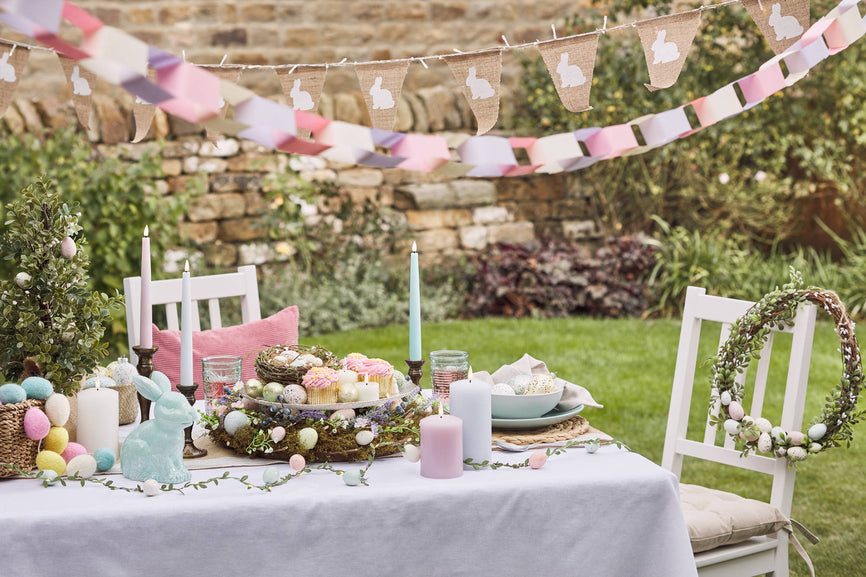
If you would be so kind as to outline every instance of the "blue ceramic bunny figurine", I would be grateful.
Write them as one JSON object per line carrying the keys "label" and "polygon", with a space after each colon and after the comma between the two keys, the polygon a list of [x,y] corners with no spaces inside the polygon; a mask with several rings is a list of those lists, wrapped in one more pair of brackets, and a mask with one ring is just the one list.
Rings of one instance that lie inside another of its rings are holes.
{"label": "blue ceramic bunny figurine", "polygon": [[184,429],[194,423],[195,411],[183,395],[170,390],[170,386],[161,380],[157,382],[137,374],[134,378],[135,387],[141,395],[155,403],[154,410],[154,417],[139,425],[124,441],[121,448],[121,468],[124,476],[134,480],[143,481],[154,479],[161,483],[182,483],[191,480],[191,474],[183,464]]}

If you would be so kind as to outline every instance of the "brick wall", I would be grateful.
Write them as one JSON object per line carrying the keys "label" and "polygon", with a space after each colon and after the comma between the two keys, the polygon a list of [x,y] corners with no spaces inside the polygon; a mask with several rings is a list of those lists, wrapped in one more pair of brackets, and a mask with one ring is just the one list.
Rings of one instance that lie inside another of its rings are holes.
{"label": "brick wall", "polygon": [[[94,94],[90,138],[101,153],[135,163],[147,151],[160,155],[164,177],[154,184],[154,194],[170,195],[186,188],[193,177],[205,180],[206,193],[194,198],[180,230],[186,236],[202,244],[204,258],[211,264],[225,266],[277,262],[291,250],[265,242],[262,229],[254,225],[269,209],[262,190],[269,173],[284,170],[288,163],[305,178],[333,182],[343,194],[357,200],[370,199],[399,211],[417,231],[416,241],[429,257],[474,253],[498,241],[525,242],[545,234],[594,242],[600,238],[591,192],[580,187],[580,180],[557,175],[493,179],[455,178],[439,174],[414,173],[393,169],[385,170],[332,163],[313,157],[294,157],[270,151],[252,142],[222,137],[216,146],[209,142],[199,128],[157,111],[149,138],[138,144],[128,142],[134,132],[128,102],[114,100],[102,94]],[[0,121],[0,131],[35,133],[77,123],[69,101],[47,98],[36,100],[18,97]],[[409,109],[403,121],[407,130],[414,130],[417,117],[430,125],[454,131],[468,127],[463,116],[453,114],[455,108],[429,104],[449,99],[454,93],[444,89],[429,89],[426,98],[410,92],[406,96],[417,103],[417,114]],[[332,209],[323,201],[307,209],[308,218],[320,218]]]}

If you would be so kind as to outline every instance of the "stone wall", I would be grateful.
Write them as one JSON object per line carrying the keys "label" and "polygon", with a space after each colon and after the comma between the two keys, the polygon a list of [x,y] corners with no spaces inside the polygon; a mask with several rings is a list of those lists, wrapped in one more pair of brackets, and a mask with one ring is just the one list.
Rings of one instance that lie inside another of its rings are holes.
{"label": "stone wall", "polygon": [[[303,177],[334,183],[341,193],[357,201],[368,199],[400,211],[417,232],[415,237],[420,248],[430,257],[474,253],[497,241],[525,242],[546,234],[596,242],[600,236],[591,191],[581,188],[578,180],[556,175],[492,179],[455,178],[440,174],[430,174],[329,163],[317,157],[293,157],[268,150],[252,142],[222,137],[214,146],[197,127],[157,111],[149,139],[135,145],[129,142],[134,132],[128,102],[120,102],[100,94],[94,94],[90,138],[100,153],[134,163],[147,151],[160,155],[164,177],[154,184],[154,194],[169,195],[186,189],[194,179],[204,182],[205,193],[195,197],[181,226],[182,234],[202,245],[205,259],[212,265],[227,266],[272,262],[284,259],[291,249],[268,244],[256,223],[269,209],[263,190],[270,174],[292,168]],[[39,100],[18,97],[1,120],[1,128],[12,133],[36,133],[78,123],[68,101],[47,98]],[[454,114],[455,107],[441,105],[452,93],[443,89],[430,89],[426,96],[408,93],[406,98],[416,102],[417,110],[411,107],[404,121],[414,131],[418,117],[431,126],[456,130],[467,126],[464,118]],[[304,207],[308,219],[322,218],[334,209],[323,198],[317,205]]]}

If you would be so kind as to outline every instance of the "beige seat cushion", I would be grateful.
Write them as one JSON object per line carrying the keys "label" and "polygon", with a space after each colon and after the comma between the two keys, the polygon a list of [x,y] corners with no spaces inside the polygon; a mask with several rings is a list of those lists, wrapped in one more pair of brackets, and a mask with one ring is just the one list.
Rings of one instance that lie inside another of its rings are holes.
{"label": "beige seat cushion", "polygon": [[790,521],[775,507],[765,502],[744,498],[735,494],[694,485],[680,484],[680,498],[694,553],[713,549],[720,546],[738,543],[752,537],[772,534],[785,527],[790,525]]}

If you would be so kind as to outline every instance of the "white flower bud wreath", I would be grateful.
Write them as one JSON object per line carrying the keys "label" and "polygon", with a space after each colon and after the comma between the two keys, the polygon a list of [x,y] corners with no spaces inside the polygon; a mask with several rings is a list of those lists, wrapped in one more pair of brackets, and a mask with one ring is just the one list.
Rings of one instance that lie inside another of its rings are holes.
{"label": "white flower bud wreath", "polygon": [[[844,444],[849,447],[853,436],[853,427],[865,413],[855,409],[863,378],[859,346],[854,331],[854,324],[835,292],[814,288],[803,289],[800,274],[793,270],[791,282],[766,295],[734,323],[729,337],[720,349],[713,365],[711,379],[714,392],[710,408],[712,422],[721,427],[741,444],[744,457],[753,451],[784,457],[790,462],[801,461],[811,454]],[[742,404],[743,386],[736,382],[736,376],[744,371],[752,359],[758,357],[772,327],[791,326],[799,305],[806,301],[818,304],[834,319],[836,332],[840,340],[843,369],[841,380],[830,395],[820,417],[813,419],[805,433],[800,431],[786,431],[764,418],[754,418],[746,414]]]}

